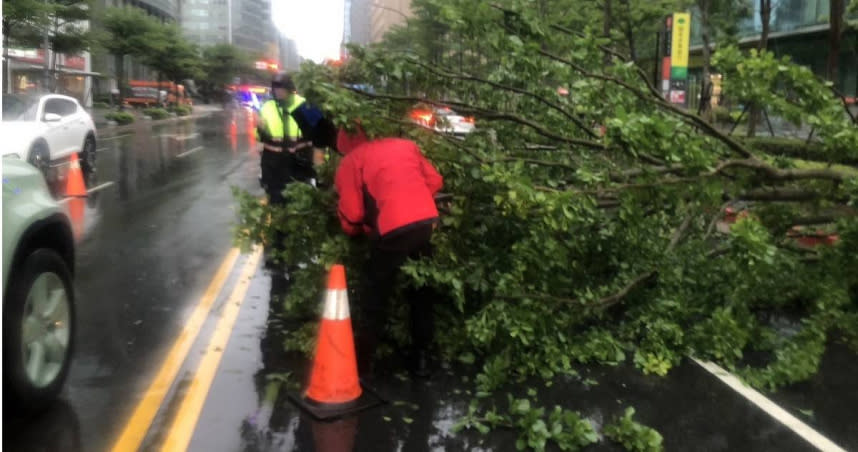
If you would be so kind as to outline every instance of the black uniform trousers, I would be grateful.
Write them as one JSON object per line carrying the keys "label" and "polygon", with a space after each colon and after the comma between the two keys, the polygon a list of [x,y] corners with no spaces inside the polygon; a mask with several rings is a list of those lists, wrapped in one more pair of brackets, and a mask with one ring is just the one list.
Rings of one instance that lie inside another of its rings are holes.
{"label": "black uniform trousers", "polygon": [[260,163],[261,167],[261,182],[272,205],[282,205],[286,203],[282,193],[288,183],[295,182],[301,182],[308,183],[316,176],[313,168],[299,163],[295,155],[287,151],[275,152],[267,150],[263,150]]}
{"label": "black uniform trousers", "polygon": [[[358,351],[362,361],[369,360],[376,346],[379,335],[389,321],[388,314],[388,307],[395,283],[401,268],[407,259],[418,259],[431,256],[432,250],[430,241],[433,229],[433,223],[419,223],[406,226],[374,240],[371,245],[360,302],[361,309],[359,321],[359,346],[365,350]],[[434,292],[427,287],[408,288],[404,297],[410,304],[410,330],[412,342],[415,349],[426,349],[430,346],[434,336],[434,323],[433,312]]]}

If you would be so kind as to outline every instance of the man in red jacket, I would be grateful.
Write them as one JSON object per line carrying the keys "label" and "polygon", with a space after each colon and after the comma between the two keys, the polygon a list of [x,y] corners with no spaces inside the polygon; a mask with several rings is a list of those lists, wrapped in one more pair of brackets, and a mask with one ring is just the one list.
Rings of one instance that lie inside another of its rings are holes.
{"label": "man in red jacket", "polygon": [[[386,138],[369,141],[359,127],[355,133],[340,131],[337,140],[337,148],[344,156],[336,172],[335,185],[339,195],[338,212],[343,230],[350,235],[367,234],[371,239],[371,248],[361,300],[362,315],[359,319],[358,340],[363,347],[361,361],[369,365],[377,340],[377,335],[385,326],[389,299],[399,270],[406,260],[430,256],[432,251],[430,239],[439,217],[433,196],[442,188],[443,179],[413,141],[396,138]],[[411,293],[410,328],[414,352],[412,358],[413,370],[416,375],[426,377],[430,374],[428,349],[432,342],[434,325],[430,292],[424,288]]]}

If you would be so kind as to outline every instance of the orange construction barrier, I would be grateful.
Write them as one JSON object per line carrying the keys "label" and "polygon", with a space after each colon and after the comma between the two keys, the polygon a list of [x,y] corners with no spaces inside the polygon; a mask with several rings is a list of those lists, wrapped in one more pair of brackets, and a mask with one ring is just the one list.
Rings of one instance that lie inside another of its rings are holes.
{"label": "orange construction barrier", "polygon": [[66,197],[85,197],[87,194],[83,175],[77,153],[72,153],[70,161],[70,166],[67,175],[65,193]]}
{"label": "orange construction barrier", "polygon": [[330,272],[324,310],[318,336],[309,386],[304,396],[314,402],[328,404],[340,404],[350,402],[359,398],[362,392],[358,379],[357,364],[348,300],[344,267],[338,264],[333,266]]}

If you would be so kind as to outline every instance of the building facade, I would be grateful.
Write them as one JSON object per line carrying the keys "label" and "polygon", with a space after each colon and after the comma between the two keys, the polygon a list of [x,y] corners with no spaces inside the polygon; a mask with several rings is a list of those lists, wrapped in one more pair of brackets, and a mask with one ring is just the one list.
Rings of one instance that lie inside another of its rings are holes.
{"label": "building facade", "polygon": [[346,13],[347,15],[346,20],[349,25],[349,36],[343,42],[364,45],[371,43],[372,16],[371,13],[374,0],[349,0],[349,7]]}
{"label": "building facade", "polygon": [[220,44],[232,44],[256,57],[274,59],[278,59],[278,34],[271,18],[271,0],[180,0],[180,24],[187,39],[201,47],[205,47]]}
{"label": "building facade", "polygon": [[281,36],[280,41],[280,61],[282,70],[290,72],[299,70],[303,59],[300,55],[295,41],[284,36]]}
{"label": "building facade", "polygon": [[371,17],[370,26],[370,42],[374,43],[380,41],[384,36],[393,26],[405,24],[406,20],[411,16],[411,0],[369,0],[367,6]]}
{"label": "building facade", "polygon": [[[770,21],[770,31],[767,48],[778,56],[788,55],[793,62],[807,67],[820,76],[826,78],[829,44],[829,27],[830,0],[781,0],[773,3]],[[850,27],[842,34],[839,58],[839,69],[834,81],[836,88],[846,95],[853,98],[858,95],[858,34],[854,27]],[[759,1],[747,0],[753,11],[752,15],[741,20],[738,26],[738,37],[740,46],[748,48],[755,47],[759,41],[762,27],[759,11]],[[692,14],[691,43],[692,54],[689,63],[689,86],[700,86],[702,59],[702,40],[696,14]],[[858,20],[858,14],[854,14],[846,20]]]}

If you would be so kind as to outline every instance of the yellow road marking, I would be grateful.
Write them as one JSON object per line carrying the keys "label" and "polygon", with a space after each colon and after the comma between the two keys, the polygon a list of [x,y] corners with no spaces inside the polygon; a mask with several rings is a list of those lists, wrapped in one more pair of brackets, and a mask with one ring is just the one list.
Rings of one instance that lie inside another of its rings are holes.
{"label": "yellow road marking", "polygon": [[193,378],[171,426],[161,450],[165,452],[172,452],[185,451],[188,447],[221,359],[231,335],[233,327],[249,287],[250,280],[256,271],[262,250],[261,246],[257,247],[245,263],[236,285],[224,308],[222,315],[215,328],[205,353]]}
{"label": "yellow road marking", "polygon": [[115,452],[126,452],[138,450],[149,429],[152,422],[184,361],[191,346],[195,340],[207,316],[212,305],[219,294],[238,257],[240,251],[234,247],[225,257],[211,282],[171,348],[155,378],[148,388],[112,449]]}

